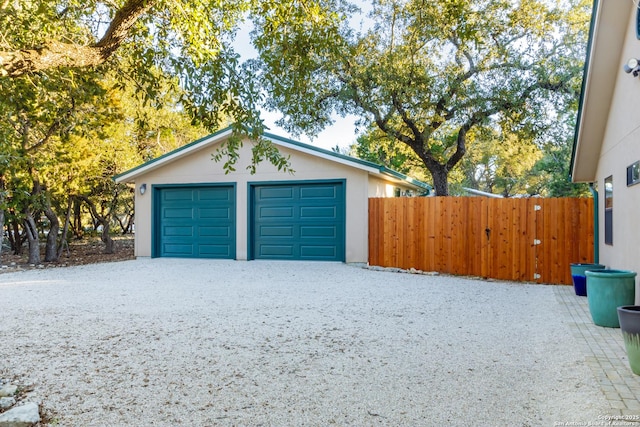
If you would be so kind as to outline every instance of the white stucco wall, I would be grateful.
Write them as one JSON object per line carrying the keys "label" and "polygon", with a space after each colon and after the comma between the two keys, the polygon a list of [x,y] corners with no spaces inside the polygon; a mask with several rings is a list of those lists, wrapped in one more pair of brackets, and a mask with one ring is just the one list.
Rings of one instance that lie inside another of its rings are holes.
{"label": "white stucco wall", "polygon": [[[136,192],[135,210],[136,218],[135,255],[141,257],[147,257],[152,255],[152,234],[151,225],[153,185],[166,184],[236,183],[236,259],[245,261],[248,257],[248,184],[260,182],[342,179],[346,180],[346,229],[345,256],[346,262],[368,262],[368,197],[393,197],[393,191],[389,193],[388,189],[399,185],[370,175],[367,171],[342,164],[313,155],[281,147],[282,154],[291,156],[291,166],[294,174],[280,172],[266,160],[260,164],[255,175],[251,175],[246,168],[251,158],[251,142],[246,141],[240,152],[240,159],[236,167],[236,171],[225,175],[222,163],[215,163],[210,156],[216,149],[211,147],[195,152],[135,178]],[[147,186],[147,193],[140,195],[139,188],[144,182]]]}
{"label": "white stucco wall", "polygon": [[[640,207],[640,184],[627,187],[626,182],[627,167],[640,159],[640,85],[640,78],[624,72],[623,66],[629,58],[640,58],[640,42],[635,35],[635,11],[630,17],[622,53],[620,58],[612,104],[608,114],[608,120],[597,170],[597,187],[599,194],[599,220],[600,262],[611,268],[632,270],[640,273],[640,224],[638,211]],[[605,221],[604,216],[604,181],[608,176],[613,176],[613,245],[604,244]],[[640,303],[640,292],[636,291],[636,304]]]}

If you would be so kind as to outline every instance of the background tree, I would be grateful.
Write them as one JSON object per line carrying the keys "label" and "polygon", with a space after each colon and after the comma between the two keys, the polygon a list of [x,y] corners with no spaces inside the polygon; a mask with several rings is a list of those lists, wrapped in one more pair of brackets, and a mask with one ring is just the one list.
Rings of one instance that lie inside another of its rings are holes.
{"label": "background tree", "polygon": [[539,175],[533,172],[533,168],[542,156],[542,152],[539,147],[530,140],[522,138],[512,134],[486,132],[470,133],[468,144],[469,148],[467,154],[460,163],[457,173],[453,177],[457,191],[461,191],[462,187],[474,189],[507,197],[518,195],[539,195],[542,190]]}
{"label": "background tree", "polygon": [[[115,186],[111,177],[149,159],[173,149],[203,134],[203,129],[194,126],[178,104],[179,94],[175,85],[161,86],[156,96],[157,106],[152,106],[129,85],[118,85],[111,76],[94,71],[52,70],[47,75],[36,74],[26,79],[0,80],[0,84],[10,95],[0,100],[0,112],[9,126],[0,126],[1,157],[10,161],[0,163],[0,177],[7,190],[2,208],[8,212],[9,237],[15,252],[21,252],[23,238],[29,241],[29,263],[40,263],[40,230],[46,230],[45,261],[56,261],[66,244],[67,230],[75,224],[77,236],[81,236],[83,210],[94,219],[93,228],[99,227],[107,254],[115,250],[110,234],[111,227],[123,217],[130,226],[133,215],[133,193],[125,186]],[[71,222],[72,213],[77,220]],[[59,233],[61,223],[64,231]]]}
{"label": "background tree", "polygon": [[[117,0],[55,0],[51,1],[37,0],[13,1],[0,1],[0,78],[9,79],[27,78],[35,74],[49,74],[54,70],[65,69],[79,71],[91,69],[112,70],[123,85],[132,82],[147,102],[156,103],[158,93],[164,84],[180,85],[180,103],[193,122],[213,131],[230,118],[238,134],[246,134],[259,141],[252,146],[254,160],[267,159],[281,169],[287,169],[288,163],[267,140],[259,139],[264,127],[259,112],[263,96],[251,64],[242,64],[231,44],[249,12],[263,6],[258,0]],[[233,166],[240,143],[233,139],[224,152],[228,160],[225,165],[229,170]],[[320,9],[311,1],[302,5],[292,0],[277,2],[279,7]]]}
{"label": "background tree", "polygon": [[448,175],[467,152],[467,136],[472,129],[494,128],[500,123],[510,123],[515,134],[522,131],[535,136],[554,125],[553,114],[578,96],[590,8],[585,0],[553,4],[543,1],[514,2],[495,0],[471,2],[464,0],[376,0],[370,16],[372,27],[362,33],[349,28],[349,18],[354,8],[327,0],[323,5],[334,12],[328,25],[316,11],[273,6],[267,2],[254,18],[258,24],[253,41],[260,52],[260,65],[272,108],[281,110],[284,116],[279,124],[291,131],[314,134],[331,122],[331,113],[358,115],[362,126],[374,125],[391,138],[411,148],[431,173],[437,195],[448,195]]}
{"label": "background tree", "polygon": [[355,142],[350,147],[350,154],[362,159],[381,164],[387,167],[402,173],[411,175],[416,177],[420,176],[424,177],[424,166],[420,160],[410,148],[394,139],[390,138],[384,133],[376,128],[372,128],[358,137]]}

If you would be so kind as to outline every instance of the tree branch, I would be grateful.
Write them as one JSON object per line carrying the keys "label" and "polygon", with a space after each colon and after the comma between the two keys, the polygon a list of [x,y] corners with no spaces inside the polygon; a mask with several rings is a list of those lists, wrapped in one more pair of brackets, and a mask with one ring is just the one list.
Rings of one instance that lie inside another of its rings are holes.
{"label": "tree branch", "polygon": [[128,0],[116,13],[104,36],[94,45],[86,46],[56,41],[49,42],[42,46],[14,51],[0,51],[0,77],[18,77],[28,73],[63,67],[82,68],[99,65],[105,62],[126,39],[130,33],[131,29],[138,19],[152,7],[156,0]]}
{"label": "tree branch", "polygon": [[420,141],[426,139],[422,132],[418,128],[414,120],[409,117],[408,113],[398,98],[397,93],[394,91],[392,94],[392,102],[394,107],[400,115],[402,120],[405,124],[410,129],[414,136],[414,141]]}
{"label": "tree branch", "polygon": [[463,157],[466,152],[466,136],[467,132],[471,127],[467,125],[463,125],[458,132],[456,144],[456,150],[452,156],[447,160],[446,166],[447,170],[451,170]]}

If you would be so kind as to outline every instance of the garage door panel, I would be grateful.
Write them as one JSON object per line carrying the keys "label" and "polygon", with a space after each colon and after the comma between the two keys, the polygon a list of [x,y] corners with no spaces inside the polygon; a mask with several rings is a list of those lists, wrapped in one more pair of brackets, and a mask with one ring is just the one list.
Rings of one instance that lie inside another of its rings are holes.
{"label": "garage door panel", "polygon": [[179,257],[235,258],[235,188],[231,186],[193,186],[195,187],[159,188],[157,194],[158,223],[155,227],[156,249],[154,256]]}
{"label": "garage door panel", "polygon": [[293,258],[294,254],[294,247],[291,245],[260,245],[260,257],[263,258],[281,259],[286,258]]}
{"label": "garage door panel", "polygon": [[233,231],[230,227],[224,226],[219,227],[212,226],[208,227],[199,227],[198,232],[199,230],[199,237],[230,237]]}
{"label": "garage door panel", "polygon": [[203,189],[199,191],[198,195],[199,200],[204,201],[209,201],[213,200],[222,201],[231,201],[231,197],[232,195],[227,189],[223,187],[224,188],[219,188]]}
{"label": "garage door panel", "polygon": [[300,188],[300,198],[304,200],[313,199],[336,199],[337,195],[336,189],[333,185],[331,186],[322,186],[307,188]]}
{"label": "garage door panel", "polygon": [[163,226],[163,232],[164,236],[169,237],[179,236],[182,237],[189,237],[193,236],[193,226]]}
{"label": "garage door panel", "polygon": [[162,213],[162,217],[168,219],[191,219],[194,213],[193,209],[187,208],[170,208],[168,207],[163,209]]}
{"label": "garage door panel", "polygon": [[197,217],[201,219],[230,219],[230,208],[200,208],[197,212]]}
{"label": "garage door panel", "polygon": [[293,237],[294,233],[293,226],[261,226],[258,232],[259,237]]}
{"label": "garage door panel", "polygon": [[325,207],[315,206],[305,206],[300,208],[300,219],[336,219],[337,217],[336,207],[334,206]]}
{"label": "garage door panel", "polygon": [[337,226],[300,226],[300,238],[317,238],[319,237],[335,239],[337,236]]}
{"label": "garage door panel", "polygon": [[336,246],[316,246],[318,245],[310,246],[306,246],[302,245],[300,249],[300,254],[302,258],[311,259],[324,259],[331,260],[335,259],[336,255]]}
{"label": "garage door panel", "polygon": [[229,245],[199,245],[199,255],[202,257],[207,257],[228,258],[233,255],[229,252]]}
{"label": "garage door panel", "polygon": [[188,244],[163,244],[163,252],[167,254],[172,254],[166,256],[189,256],[193,255],[193,246]]}
{"label": "garage door panel", "polygon": [[165,189],[162,193],[162,199],[167,202],[176,201],[191,201],[193,198],[193,192],[176,189]]}
{"label": "garage door panel", "polygon": [[258,189],[257,196],[258,200],[292,200],[294,196],[293,188],[289,187],[263,187]]}
{"label": "garage door panel", "polygon": [[262,219],[273,218],[294,218],[294,208],[287,206],[278,206],[276,207],[265,207],[260,209],[260,216]]}
{"label": "garage door panel", "polygon": [[308,259],[344,261],[345,215],[344,183],[339,182],[329,183],[303,183],[260,185],[252,187],[251,210],[252,214],[251,249],[253,258],[282,259]]}

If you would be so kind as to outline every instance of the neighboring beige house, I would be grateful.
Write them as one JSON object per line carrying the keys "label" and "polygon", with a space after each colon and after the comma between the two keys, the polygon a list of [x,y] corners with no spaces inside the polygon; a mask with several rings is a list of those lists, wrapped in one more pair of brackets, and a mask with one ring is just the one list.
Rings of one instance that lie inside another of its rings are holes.
{"label": "neighboring beige house", "polygon": [[227,128],[114,177],[117,183],[134,183],[136,191],[135,255],[139,257],[169,257],[251,259],[321,260],[364,263],[368,261],[368,198],[429,193],[430,186],[379,165],[269,134],[264,134],[290,161],[294,173],[280,172],[266,160],[260,163],[254,175],[245,168],[250,164],[252,142],[245,139],[235,171],[225,175],[223,164],[212,160],[212,155],[233,133]]}
{"label": "neighboring beige house", "polygon": [[640,208],[640,134],[640,68],[637,63],[640,58],[640,17],[636,1],[626,0],[595,0],[594,5],[580,107],[578,117],[571,169],[572,181],[591,183],[598,191],[598,230],[599,262],[610,268],[632,270],[640,273],[640,223],[637,209]]}

